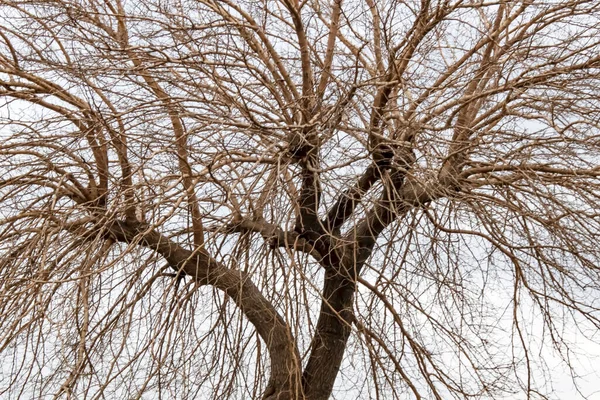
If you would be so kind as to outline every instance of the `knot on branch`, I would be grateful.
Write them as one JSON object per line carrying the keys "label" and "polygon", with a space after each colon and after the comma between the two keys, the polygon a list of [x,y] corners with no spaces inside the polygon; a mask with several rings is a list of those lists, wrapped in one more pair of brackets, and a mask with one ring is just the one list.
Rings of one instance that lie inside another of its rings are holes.
{"label": "knot on branch", "polygon": [[108,236],[117,241],[130,243],[136,236],[151,232],[150,226],[146,223],[129,218],[124,219],[126,220],[112,220],[106,225],[107,229],[107,236]]}
{"label": "knot on branch", "polygon": [[[307,240],[311,243],[313,243],[319,239],[323,234],[322,230],[314,228],[313,230],[312,226],[305,227],[300,225],[294,227],[294,231],[299,237]],[[319,224],[318,219],[315,224]]]}
{"label": "knot on branch", "polygon": [[459,154],[454,154],[447,158],[442,165],[438,173],[438,180],[441,186],[445,188],[446,192],[456,192],[460,190],[463,184],[463,177],[460,176],[465,162],[465,157],[464,153],[457,153]]}
{"label": "knot on branch", "polygon": [[376,165],[381,169],[389,169],[400,170],[406,172],[412,165],[416,161],[416,157],[410,143],[402,141],[382,140],[372,149],[372,157]]}
{"label": "knot on branch", "polygon": [[288,154],[293,160],[298,161],[305,158],[309,155],[314,153],[319,149],[318,136],[314,129],[307,132],[295,130],[289,134],[288,149]]}

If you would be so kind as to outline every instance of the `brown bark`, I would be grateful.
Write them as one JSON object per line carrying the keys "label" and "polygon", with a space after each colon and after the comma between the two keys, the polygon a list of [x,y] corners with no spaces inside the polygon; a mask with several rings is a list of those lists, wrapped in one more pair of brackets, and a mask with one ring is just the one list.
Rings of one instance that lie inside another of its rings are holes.
{"label": "brown bark", "polygon": [[248,274],[243,272],[229,269],[218,262],[203,249],[193,252],[182,247],[147,225],[134,221],[117,221],[109,228],[108,236],[124,243],[137,243],[155,251],[167,260],[171,268],[179,274],[184,274],[191,277],[201,285],[211,285],[222,291],[232,298],[240,310],[253,325],[267,347],[270,356],[271,372],[267,389],[264,395],[264,399],[300,398],[300,356],[290,329],[278,312],[253,283]]}
{"label": "brown bark", "polygon": [[[560,0],[545,4],[529,1],[478,2],[423,0],[389,2],[329,0],[142,2],[7,1],[0,4],[0,279],[0,353],[16,360],[1,396],[97,398],[123,392],[132,397],[151,396],[325,400],[333,396],[337,380],[349,376],[372,397],[457,398],[501,397],[516,388],[526,397],[539,396],[545,387],[535,382],[547,342],[557,349],[567,348],[556,314],[587,321],[581,332],[596,332],[600,322],[592,300],[600,290],[597,211],[600,207],[598,120],[600,6],[597,2]],[[542,341],[523,315],[541,315]],[[361,351],[347,353],[350,339]],[[494,296],[509,293],[504,305]]]}

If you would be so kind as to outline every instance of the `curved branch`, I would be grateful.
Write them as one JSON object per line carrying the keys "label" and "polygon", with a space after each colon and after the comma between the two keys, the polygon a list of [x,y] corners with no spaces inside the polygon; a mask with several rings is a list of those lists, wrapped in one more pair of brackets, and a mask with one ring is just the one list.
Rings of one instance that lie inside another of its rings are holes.
{"label": "curved branch", "polygon": [[276,394],[275,398],[298,398],[300,375],[300,355],[289,327],[270,301],[266,299],[245,272],[227,268],[213,258],[203,249],[193,252],[184,248],[147,225],[136,221],[116,221],[109,227],[107,236],[118,241],[126,243],[135,243],[155,251],[167,260],[172,269],[191,277],[201,285],[211,285],[227,294],[235,303],[254,326],[257,332],[265,343],[269,351],[271,366],[271,376],[264,397],[269,398]]}

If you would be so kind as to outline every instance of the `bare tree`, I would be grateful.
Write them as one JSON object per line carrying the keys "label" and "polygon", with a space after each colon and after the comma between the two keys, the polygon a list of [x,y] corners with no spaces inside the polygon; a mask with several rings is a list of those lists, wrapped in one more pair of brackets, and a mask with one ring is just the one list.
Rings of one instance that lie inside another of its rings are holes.
{"label": "bare tree", "polygon": [[0,4],[0,138],[0,337],[2,398],[240,398],[297,399],[356,398],[438,399],[499,398],[515,392],[532,399],[551,397],[556,377],[546,361],[559,356],[577,384],[576,350],[568,332],[578,331],[596,341],[600,324],[600,3],[586,0],[386,0],[317,0],[27,1],[3,0]]}

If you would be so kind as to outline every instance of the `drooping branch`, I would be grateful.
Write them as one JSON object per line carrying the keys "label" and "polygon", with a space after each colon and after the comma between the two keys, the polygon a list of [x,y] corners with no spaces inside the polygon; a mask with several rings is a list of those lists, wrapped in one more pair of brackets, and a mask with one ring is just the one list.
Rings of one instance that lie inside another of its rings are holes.
{"label": "drooping branch", "polygon": [[115,221],[109,228],[107,236],[123,243],[135,243],[155,251],[168,261],[171,268],[192,278],[200,285],[211,285],[222,291],[232,298],[241,311],[253,325],[268,349],[271,365],[271,374],[264,398],[295,398],[299,397],[300,373],[300,356],[289,326],[279,314],[271,302],[265,298],[247,273],[237,270],[229,269],[209,255],[204,249],[200,248],[193,252],[182,247],[146,224],[134,221]]}
{"label": "drooping branch", "polygon": [[387,149],[383,132],[382,122],[386,108],[391,99],[391,95],[396,87],[399,85],[408,66],[415,52],[420,44],[431,30],[441,21],[443,15],[431,15],[429,11],[429,1],[424,1],[418,14],[405,41],[396,46],[392,51],[390,62],[381,87],[377,90],[371,109],[368,143],[373,160],[377,163],[386,158],[385,153]]}
{"label": "drooping branch", "polygon": [[143,60],[144,54],[136,51],[131,48],[129,41],[129,33],[127,29],[126,18],[125,12],[120,0],[117,0],[116,15],[118,29],[116,33],[112,33],[114,38],[124,51],[130,60],[135,66],[138,74],[146,83],[151,92],[156,96],[163,105],[166,111],[172,126],[176,151],[178,158],[178,164],[186,194],[188,206],[190,211],[192,223],[194,245],[200,248],[204,246],[204,231],[201,212],[198,200],[196,195],[195,184],[193,178],[193,172],[188,160],[187,137],[185,128],[179,112],[176,105],[170,96],[163,88],[157,79],[148,70]]}
{"label": "drooping branch", "polygon": [[[439,174],[439,179],[442,184],[447,186],[451,185],[457,187],[459,184],[457,180],[468,150],[470,144],[469,139],[471,136],[471,125],[482,104],[482,99],[478,99],[465,103],[462,107],[458,115],[451,143],[448,151],[448,155],[441,168]],[[493,29],[494,35],[488,44],[482,58],[479,69],[467,87],[464,94],[465,97],[472,97],[478,90],[482,92],[491,76],[492,58],[493,50],[498,47],[497,40],[499,33],[499,29],[504,16],[505,3],[499,7]]]}
{"label": "drooping branch", "polygon": [[[262,28],[258,24],[251,15],[231,1],[223,1],[222,3],[226,4],[240,14],[245,20],[245,22],[239,21],[230,13],[215,1],[203,1],[221,15],[239,31],[241,36],[248,44],[258,58],[264,63],[287,102],[292,103],[300,98],[299,94],[294,83],[284,65],[280,56]],[[260,40],[255,39],[257,38],[252,33],[254,31]],[[249,25],[252,31],[245,28]],[[260,44],[264,45],[265,49]]]}
{"label": "drooping branch", "polygon": [[[105,196],[108,189],[108,163],[107,148],[99,128],[94,124],[100,121],[93,121],[92,113],[87,104],[62,88],[59,93],[50,82],[26,73],[19,72],[16,76],[26,79],[31,78],[32,82],[16,82],[12,80],[8,82],[0,80],[0,85],[6,89],[0,89],[0,95],[9,98],[20,99],[43,107],[61,115],[68,121],[74,125],[86,139],[94,158],[98,180],[92,173],[88,174],[89,179],[88,188],[82,191],[85,197],[91,202],[97,203],[106,201]],[[61,100],[69,99],[68,102],[80,108],[78,112],[43,98],[50,94]],[[2,71],[10,75],[16,71],[9,69]],[[80,165],[85,163],[81,161]]]}

